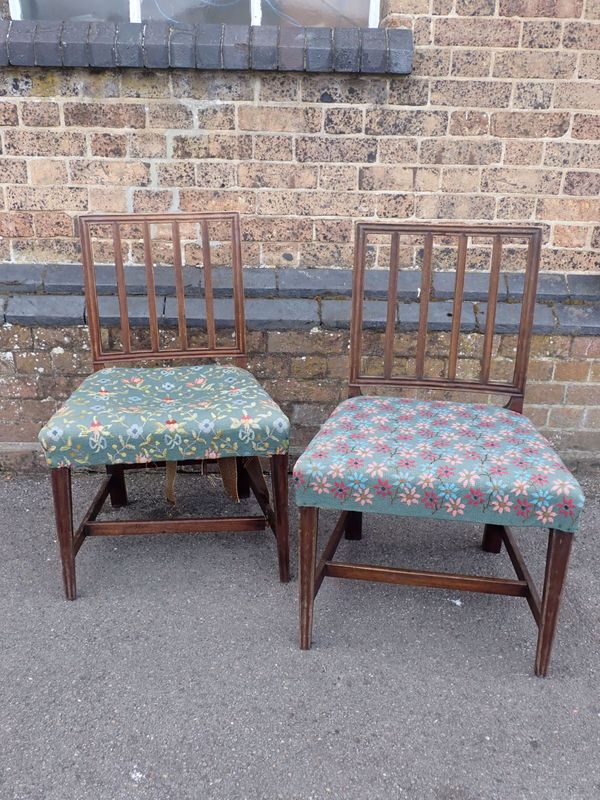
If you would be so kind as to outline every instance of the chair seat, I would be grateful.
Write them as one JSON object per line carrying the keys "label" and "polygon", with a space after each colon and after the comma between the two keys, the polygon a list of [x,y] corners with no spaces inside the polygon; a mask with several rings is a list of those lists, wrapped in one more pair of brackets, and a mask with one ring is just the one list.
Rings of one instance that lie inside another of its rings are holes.
{"label": "chair seat", "polygon": [[548,527],[570,532],[575,531],[584,502],[582,490],[551,446],[523,415],[490,405],[363,396],[347,400],[338,406],[294,466],[297,505],[438,519],[532,527]]}
{"label": "chair seat", "polygon": [[250,373],[238,367],[210,365],[163,368],[105,368],[87,377],[38,435],[50,467],[77,465],[81,466],[158,461],[283,454],[289,450],[289,421],[278,406]]}

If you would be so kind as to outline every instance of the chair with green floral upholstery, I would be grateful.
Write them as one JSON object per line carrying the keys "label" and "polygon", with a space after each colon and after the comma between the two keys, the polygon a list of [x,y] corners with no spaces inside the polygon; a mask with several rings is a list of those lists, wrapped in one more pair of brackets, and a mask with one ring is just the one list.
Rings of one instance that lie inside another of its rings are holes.
{"label": "chair with green floral upholstery", "polygon": [[[276,537],[280,580],[289,581],[287,486],[289,421],[278,406],[247,369],[240,225],[237,213],[133,215],[88,215],[79,219],[88,321],[94,372],[83,381],[41,431],[39,435],[51,473],[55,513],[66,597],[76,597],[75,557],[87,536],[138,534],[272,530]],[[213,462],[219,467],[226,491],[235,500],[253,493],[261,508],[261,515],[202,518],[134,519],[97,519],[107,497],[115,507],[127,505],[126,470],[166,466],[166,501],[175,502],[174,483],[177,465],[206,465]],[[108,474],[77,528],[72,521],[71,469],[104,466]],[[263,478],[261,459],[270,459],[273,501]]]}
{"label": "chair with green floral upholstery", "polygon": [[[579,486],[551,446],[522,414],[525,383],[534,311],[541,240],[541,229],[492,225],[359,223],[357,230],[350,343],[350,397],[336,408],[294,467],[297,503],[300,507],[300,645],[304,649],[311,647],[314,600],[325,576],[525,597],[539,628],[535,670],[539,676],[547,672],[570,549],[585,499]],[[499,554],[503,543],[516,571],[516,579],[404,569],[368,564],[343,563],[332,560],[342,537],[360,540],[365,512],[428,520],[477,523],[483,527],[483,550]],[[541,599],[519,550],[511,526],[549,529],[544,589]],[[525,272],[521,307],[496,305],[506,277],[503,270]],[[342,513],[318,563],[316,555],[318,509],[336,509]],[[475,266],[477,285],[487,282],[487,303],[464,303],[466,265]],[[377,301],[382,283],[366,264],[388,262],[387,301]],[[511,331],[518,333],[498,358],[496,330]],[[466,397],[472,402],[427,398],[441,390]],[[400,262],[421,267],[420,286],[411,279],[419,273],[399,270]],[[447,285],[451,300],[436,301],[435,288]],[[400,302],[413,285],[420,304]],[[508,399],[505,406],[476,401],[493,397]],[[393,390],[403,390],[403,397],[380,396]],[[366,328],[384,327],[382,339]],[[377,387],[377,395],[361,393],[369,387]],[[514,324],[506,313],[517,310]],[[454,274],[443,272],[456,263]]]}

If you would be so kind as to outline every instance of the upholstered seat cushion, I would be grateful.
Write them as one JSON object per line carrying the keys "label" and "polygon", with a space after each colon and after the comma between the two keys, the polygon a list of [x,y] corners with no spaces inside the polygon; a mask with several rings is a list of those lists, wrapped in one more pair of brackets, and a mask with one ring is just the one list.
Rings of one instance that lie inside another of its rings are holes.
{"label": "upholstered seat cushion", "polygon": [[232,366],[203,365],[165,368],[106,368],[88,376],[39,434],[49,466],[88,465],[281,454],[288,451],[289,422],[278,406],[248,371]]}
{"label": "upholstered seat cushion", "polygon": [[297,505],[384,513],[389,514],[518,526],[552,527],[565,531],[575,531],[584,502],[583,491],[550,445],[524,416],[496,406],[364,396],[347,400],[339,405],[294,466]]}

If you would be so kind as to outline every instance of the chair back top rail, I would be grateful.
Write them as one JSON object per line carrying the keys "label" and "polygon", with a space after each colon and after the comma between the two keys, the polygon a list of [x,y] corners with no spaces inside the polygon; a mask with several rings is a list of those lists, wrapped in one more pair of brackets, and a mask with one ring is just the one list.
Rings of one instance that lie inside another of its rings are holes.
{"label": "chair back top rail", "polygon": [[[525,386],[532,331],[542,234],[540,227],[485,224],[378,223],[360,222],[356,228],[350,339],[350,366],[349,389],[351,395],[360,394],[363,386],[417,387],[510,395],[509,407],[521,412]],[[494,380],[491,376],[498,293],[507,240],[516,240],[524,243],[526,250],[524,286],[515,352],[513,373],[510,379]],[[474,237],[486,239],[486,247],[491,247],[488,276],[488,292],[479,377],[465,379],[457,378],[465,281],[470,252],[469,245]],[[383,342],[383,366],[380,374],[369,374],[363,367],[363,310],[369,242],[369,236],[389,237],[389,278]],[[435,245],[441,238],[447,246],[449,237],[456,252],[455,277],[447,358],[446,376],[424,377],[429,329],[428,324],[434,275]],[[397,330],[398,284],[400,269],[402,237],[411,237],[411,246],[415,247],[415,238],[422,252],[418,323],[414,351],[414,370],[410,374],[394,375],[394,348]]]}
{"label": "chair back top rail", "polygon": [[[94,370],[108,364],[129,363],[152,360],[173,361],[184,359],[230,357],[242,366],[246,366],[246,345],[241,247],[240,221],[238,212],[208,213],[177,213],[92,214],[79,217],[79,226],[84,274],[86,307]],[[141,240],[143,251],[143,265],[139,268],[144,273],[148,308],[149,348],[140,348],[133,345],[129,312],[125,266],[123,255],[123,231],[128,225],[142,231],[134,237]],[[101,336],[102,320],[100,312],[93,233],[96,227],[110,231],[109,237],[114,266],[121,344],[120,351],[104,350]],[[156,239],[152,239],[152,228],[159,224],[170,232],[177,316],[177,347],[161,347],[160,315],[157,307],[155,269],[156,265]],[[206,323],[206,345],[191,345],[189,335],[190,323],[187,319],[182,241],[182,225],[196,225],[200,233],[200,264],[192,263],[187,266],[201,266],[204,307]],[[218,343],[213,285],[211,243],[211,227],[219,225],[221,241],[225,241],[230,250],[234,337],[232,342],[225,345]]]}

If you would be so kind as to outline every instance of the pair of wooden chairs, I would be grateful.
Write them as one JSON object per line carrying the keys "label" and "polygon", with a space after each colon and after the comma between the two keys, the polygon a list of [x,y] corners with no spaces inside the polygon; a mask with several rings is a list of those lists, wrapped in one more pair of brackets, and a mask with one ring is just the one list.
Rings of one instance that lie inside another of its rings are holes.
{"label": "pair of wooden chairs", "polygon": [[[541,242],[540,229],[501,226],[358,223],[352,301],[349,398],[338,406],[295,465],[294,478],[300,514],[300,646],[307,650],[311,644],[314,600],[325,576],[520,596],[526,599],[539,629],[535,671],[540,676],[547,672],[571,544],[583,504],[582,490],[548,443],[521,414],[531,338]],[[87,378],[39,434],[50,468],[66,596],[75,599],[75,557],[86,536],[272,529],[277,541],[280,580],[289,581],[287,486],[289,420],[247,371],[239,217],[235,214],[98,215],[82,218],[80,228],[94,374]],[[503,543],[516,571],[517,579],[429,572],[332,561],[341,538],[361,539],[364,512],[482,524],[484,550],[498,554]],[[114,506],[126,504],[125,470],[160,464],[191,463],[211,461],[234,468],[236,497],[254,493],[263,513],[255,517],[111,521],[96,520],[108,496]],[[459,365],[469,244],[476,242],[479,262],[489,254],[489,288],[478,377],[460,377]],[[523,259],[525,278],[511,377],[493,378],[494,335],[504,256]],[[445,377],[426,377],[434,258],[455,267],[448,352]],[[421,264],[420,301],[413,360],[396,358],[395,343],[405,321],[400,261],[415,258]],[[374,327],[369,314],[368,262],[389,259],[383,344],[380,359],[362,351],[365,327]],[[541,599],[509,526],[549,527],[545,580]],[[233,340],[218,338],[217,323],[226,315],[216,302],[210,246],[214,239],[227,240],[224,258],[231,267]],[[73,525],[71,467],[105,465],[108,475],[77,528]],[[141,240],[149,338],[132,327],[126,261]],[[113,261],[115,272],[119,351],[108,351],[111,335],[103,332],[102,306],[96,261]],[[170,316],[157,300],[157,259],[173,263],[177,344],[172,348],[160,325]],[[468,392],[470,403],[380,395],[393,389]],[[333,532],[317,562],[317,521],[319,508],[341,511]],[[182,232],[202,265],[201,286],[182,267]],[[271,459],[273,501],[260,478],[257,458]],[[507,397],[506,407],[473,402],[474,395]],[[178,366],[146,368],[123,366],[157,359],[175,362]],[[182,365],[200,359],[228,359],[233,365]],[[189,328],[190,315],[201,322],[200,340]],[[363,395],[364,387],[376,387],[376,395]]]}

